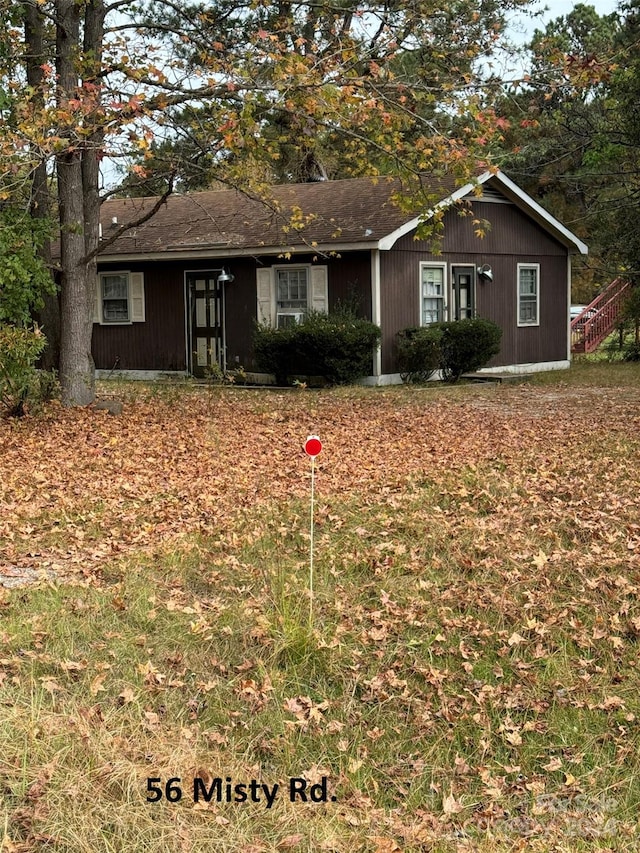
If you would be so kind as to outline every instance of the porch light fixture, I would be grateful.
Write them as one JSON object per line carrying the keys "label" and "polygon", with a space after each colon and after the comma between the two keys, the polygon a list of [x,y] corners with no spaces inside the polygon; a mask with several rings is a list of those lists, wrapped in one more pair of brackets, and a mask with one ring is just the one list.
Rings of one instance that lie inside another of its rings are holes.
{"label": "porch light fixture", "polygon": [[234,281],[234,277],[231,273],[226,271],[224,267],[223,267],[219,275],[217,280],[219,284],[227,283],[231,283]]}
{"label": "porch light fixture", "polygon": [[493,282],[493,272],[491,268],[487,263],[477,268],[477,272],[479,277],[484,281]]}

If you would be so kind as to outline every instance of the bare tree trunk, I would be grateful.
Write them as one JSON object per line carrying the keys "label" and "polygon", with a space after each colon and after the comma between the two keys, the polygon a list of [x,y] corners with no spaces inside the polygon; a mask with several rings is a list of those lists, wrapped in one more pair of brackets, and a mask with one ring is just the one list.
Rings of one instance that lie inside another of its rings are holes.
{"label": "bare tree trunk", "polygon": [[[95,373],[91,350],[92,320],[92,302],[89,298],[88,273],[85,257],[85,219],[82,174],[82,141],[71,122],[65,131],[66,149],[58,155],[56,162],[57,169],[60,234],[60,247],[62,274],[61,285],[61,330],[60,375],[63,406],[86,405],[93,401],[95,394]],[[78,76],[75,59],[79,47],[81,6],[72,0],[57,0],[58,14],[56,36],[57,45],[58,103],[62,109],[77,94]]]}
{"label": "bare tree trunk", "polygon": [[[76,133],[71,123],[66,132],[67,146],[57,159],[59,215],[61,230],[61,327],[60,376],[63,406],[88,405],[95,398],[95,367],[91,353],[91,346],[96,279],[96,259],[91,255],[99,244],[99,161],[102,133],[99,129],[87,137],[85,124],[83,135]],[[64,106],[67,99],[78,97],[78,69],[74,60],[80,49],[84,57],[84,83],[94,78],[93,70],[99,69],[102,53],[104,14],[104,0],[90,0],[85,4],[84,31],[84,44],[81,49],[80,40],[82,5],[72,0],[58,0],[57,47],[57,68],[59,92],[59,105]],[[93,63],[93,69],[87,67],[87,60]],[[86,115],[84,121],[92,121]]]}
{"label": "bare tree trunk", "polygon": [[95,373],[91,350],[93,301],[89,298],[87,266],[84,262],[85,244],[83,231],[84,213],[82,201],[81,157],[79,152],[72,152],[59,157],[57,168],[61,231],[61,264],[62,268],[61,293],[61,330],[60,375],[63,406],[86,405],[92,402],[95,396]]}

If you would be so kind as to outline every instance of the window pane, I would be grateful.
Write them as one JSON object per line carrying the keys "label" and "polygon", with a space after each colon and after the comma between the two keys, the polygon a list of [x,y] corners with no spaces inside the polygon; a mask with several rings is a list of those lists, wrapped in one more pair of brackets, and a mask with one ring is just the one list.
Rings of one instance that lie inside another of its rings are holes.
{"label": "window pane", "polygon": [[103,318],[105,322],[127,322],[129,318],[128,315],[128,301],[126,300],[104,300],[103,305]]}
{"label": "window pane", "polygon": [[102,275],[103,298],[107,299],[114,298],[126,299],[128,294],[127,291],[127,277],[123,275]]}
{"label": "window pane", "polygon": [[308,298],[308,290],[307,269],[287,269],[277,271],[277,281],[278,307],[302,310],[307,308]]}
{"label": "window pane", "polygon": [[429,298],[423,300],[423,325],[427,325],[431,323],[439,322],[443,320],[443,312],[444,304],[442,299]]}
{"label": "window pane", "polygon": [[102,298],[102,314],[104,322],[129,322],[128,277],[126,274],[101,274]]}
{"label": "window pane", "polygon": [[444,270],[440,268],[423,267],[422,273],[423,291],[423,296],[428,296],[432,295],[439,296],[444,296]]}
{"label": "window pane", "polygon": [[528,269],[526,268],[520,268],[520,295],[535,295],[537,287],[537,270],[533,268]]}
{"label": "window pane", "polygon": [[536,302],[525,302],[520,304],[520,323],[536,323],[537,321]]}
{"label": "window pane", "polygon": [[424,266],[421,273],[422,279],[422,324],[426,325],[437,322],[441,322],[444,318],[444,269],[441,267],[430,267]]}

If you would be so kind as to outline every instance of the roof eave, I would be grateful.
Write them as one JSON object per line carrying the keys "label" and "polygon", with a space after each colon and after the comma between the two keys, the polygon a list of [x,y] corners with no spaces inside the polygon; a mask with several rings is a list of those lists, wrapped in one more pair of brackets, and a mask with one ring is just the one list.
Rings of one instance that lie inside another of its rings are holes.
{"label": "roof eave", "polygon": [[97,264],[147,261],[223,259],[245,257],[254,257],[268,255],[280,256],[318,253],[324,255],[348,251],[368,251],[379,247],[379,241],[373,240],[350,243],[319,243],[315,245],[276,246],[225,247],[208,248],[204,246],[200,249],[168,250],[162,250],[154,252],[125,252],[98,254]]}

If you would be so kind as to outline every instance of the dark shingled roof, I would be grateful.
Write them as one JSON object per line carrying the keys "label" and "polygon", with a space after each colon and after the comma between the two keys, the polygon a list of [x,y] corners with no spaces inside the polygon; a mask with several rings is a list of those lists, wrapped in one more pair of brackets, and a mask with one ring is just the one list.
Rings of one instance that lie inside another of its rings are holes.
{"label": "dark shingled roof", "polygon": [[[402,211],[392,199],[397,193],[404,194],[400,180],[384,178],[362,178],[356,179],[276,186],[272,188],[273,200],[268,206],[235,190],[218,190],[171,196],[151,219],[127,232],[105,250],[105,256],[189,253],[208,250],[213,253],[295,249],[311,245],[326,248],[375,243],[425,211],[427,202]],[[102,239],[108,239],[110,231],[138,218],[156,202],[156,198],[109,199],[101,207]],[[453,182],[435,181],[424,190],[433,192],[433,202],[445,200],[455,189]],[[292,215],[297,226],[292,227]],[[111,223],[115,216],[117,225]]]}

